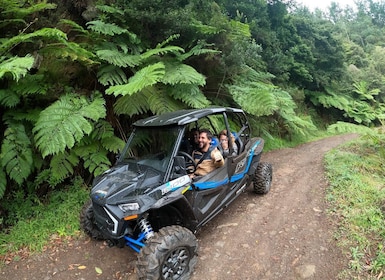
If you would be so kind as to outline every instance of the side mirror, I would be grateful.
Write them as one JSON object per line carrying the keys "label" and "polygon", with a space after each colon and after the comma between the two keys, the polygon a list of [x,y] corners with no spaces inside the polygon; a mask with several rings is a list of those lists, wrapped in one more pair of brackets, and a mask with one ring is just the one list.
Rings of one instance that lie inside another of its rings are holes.
{"label": "side mirror", "polygon": [[174,162],[173,169],[174,173],[180,175],[185,175],[187,174],[186,167],[186,162],[184,157],[182,156],[175,156],[174,158]]}

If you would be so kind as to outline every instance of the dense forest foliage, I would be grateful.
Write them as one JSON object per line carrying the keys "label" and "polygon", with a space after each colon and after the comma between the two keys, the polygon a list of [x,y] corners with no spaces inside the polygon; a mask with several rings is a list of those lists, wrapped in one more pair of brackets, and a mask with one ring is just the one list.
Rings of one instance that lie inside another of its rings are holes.
{"label": "dense forest foliage", "polygon": [[200,108],[217,105],[243,108],[249,116],[255,133],[264,137],[291,138],[309,134],[338,121],[364,125],[370,127],[382,124],[385,114],[385,1],[357,0],[355,7],[342,7],[335,1],[327,11],[311,11],[293,1],[262,0],[214,1],[159,0],[41,1],[0,0],[0,130],[0,199],[10,201],[15,200],[38,201],[48,192],[80,176],[87,182],[113,164],[114,155],[124,144],[132,122],[142,117],[183,108]]}

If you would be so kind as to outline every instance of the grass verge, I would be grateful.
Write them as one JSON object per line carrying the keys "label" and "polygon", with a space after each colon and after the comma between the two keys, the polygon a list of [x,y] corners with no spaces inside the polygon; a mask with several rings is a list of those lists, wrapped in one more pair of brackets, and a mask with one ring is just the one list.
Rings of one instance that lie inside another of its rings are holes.
{"label": "grass verge", "polygon": [[38,201],[30,202],[31,198],[25,200],[16,204],[7,206],[13,211],[18,220],[16,224],[7,230],[0,232],[0,256],[4,256],[8,254],[14,254],[21,250],[26,250],[29,252],[40,252],[49,242],[52,236],[55,235],[62,237],[74,236],[79,234],[79,216],[80,210],[83,204],[87,199],[89,194],[89,190],[78,182],[72,186],[60,191],[52,192],[45,203]]}
{"label": "grass verge", "polygon": [[384,149],[383,142],[374,142],[367,139],[360,139],[328,152],[325,158],[325,164],[330,186],[328,190],[327,197],[332,206],[330,210],[331,215],[338,220],[338,231],[334,234],[349,260],[349,268],[340,274],[341,279],[382,279],[385,272],[385,249],[384,245],[385,231],[384,215],[385,207],[385,174]]}

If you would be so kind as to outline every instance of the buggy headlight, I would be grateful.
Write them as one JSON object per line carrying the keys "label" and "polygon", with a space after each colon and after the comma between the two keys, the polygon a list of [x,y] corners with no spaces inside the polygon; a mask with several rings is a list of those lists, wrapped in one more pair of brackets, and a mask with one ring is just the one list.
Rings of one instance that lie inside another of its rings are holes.
{"label": "buggy headlight", "polygon": [[140,207],[138,203],[128,203],[124,204],[121,204],[117,206],[119,207],[121,211],[125,212],[130,211],[134,211],[139,210]]}

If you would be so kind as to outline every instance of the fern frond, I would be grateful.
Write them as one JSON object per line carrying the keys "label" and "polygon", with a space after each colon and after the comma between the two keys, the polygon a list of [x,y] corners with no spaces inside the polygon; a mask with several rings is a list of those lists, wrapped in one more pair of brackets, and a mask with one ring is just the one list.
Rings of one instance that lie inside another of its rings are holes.
{"label": "fern frond", "polygon": [[19,122],[27,121],[34,124],[38,119],[39,115],[41,111],[40,109],[33,109],[29,110],[19,109],[21,110],[16,110],[8,111],[8,112],[4,114],[3,118],[5,123],[9,123],[13,121],[21,121]]}
{"label": "fern frond", "polygon": [[74,151],[84,162],[84,167],[88,169],[92,174],[96,176],[101,174],[110,168],[111,164],[107,157],[107,151],[100,148],[98,144],[94,142],[92,144],[85,146],[79,146],[74,149]]}
{"label": "fern frond", "polygon": [[178,84],[170,88],[169,93],[174,99],[179,100],[188,105],[189,107],[194,108],[204,108],[210,106],[211,103],[201,91],[198,86],[194,85],[184,84]]}
{"label": "fern frond", "polygon": [[243,23],[239,21],[235,20],[230,20],[230,24],[231,28],[229,36],[231,38],[235,41],[236,40],[239,38],[250,38],[251,36],[250,28],[249,24]]}
{"label": "fern frond", "polygon": [[13,16],[19,18],[23,18],[34,13],[35,13],[46,10],[52,9],[56,9],[57,5],[55,4],[42,2],[40,3],[35,3],[32,5],[28,7],[23,7],[19,4],[18,6],[13,8],[7,9],[7,13],[13,14]]}
{"label": "fern frond", "polygon": [[180,47],[176,46],[166,46],[168,47],[156,48],[148,50],[142,54],[141,53],[141,58],[143,59],[147,59],[151,57],[156,55],[157,56],[164,55],[170,53],[178,54],[183,53],[184,53],[184,49]]}
{"label": "fern frond", "polygon": [[74,172],[74,167],[78,166],[79,160],[78,156],[74,153],[70,153],[64,152],[52,156],[52,158],[50,162],[50,180],[51,185],[55,185],[61,182],[65,179],[72,175]]}
{"label": "fern frond", "polygon": [[34,62],[34,58],[30,55],[26,55],[25,57],[16,57],[16,56],[3,61],[0,64],[0,79],[7,75],[11,75],[13,79],[13,80],[18,81],[28,73],[28,72],[32,67]]}
{"label": "fern frond", "polygon": [[109,49],[111,50],[104,49],[106,50],[100,50],[96,52],[97,56],[101,59],[106,61],[116,66],[123,67],[134,67],[139,65],[142,61],[142,59],[140,55],[131,55],[122,53],[117,50],[115,50]]}
{"label": "fern frond", "polygon": [[200,21],[196,21],[192,23],[191,26],[195,27],[198,31],[200,33],[207,35],[213,35],[218,34],[225,31],[224,29],[220,29],[216,27],[208,25],[202,24]]}
{"label": "fern frond", "polygon": [[6,174],[0,165],[0,200],[4,196],[7,184],[7,181]]}
{"label": "fern frond", "polygon": [[319,94],[317,97],[318,102],[324,106],[325,108],[329,108],[333,107],[344,111],[345,110],[349,107],[350,102],[349,101],[345,96],[341,95],[332,94],[332,95],[323,94]]}
{"label": "fern frond", "polygon": [[150,96],[148,100],[149,106],[152,113],[157,114],[162,114],[168,112],[177,111],[175,110],[181,109],[179,104],[176,101],[176,100],[167,95],[165,91],[161,91],[157,93],[151,92]]}
{"label": "fern frond", "polygon": [[33,167],[33,155],[31,146],[31,142],[27,134],[23,125],[19,123],[10,122],[8,127],[4,133],[4,139],[1,148],[1,164],[4,168],[9,177],[14,180],[17,184],[21,185],[27,177],[31,174]]}
{"label": "fern frond", "polygon": [[99,63],[95,60],[96,56],[93,53],[87,50],[78,44],[74,42],[65,42],[61,43],[51,44],[45,47],[41,51],[41,53],[47,53],[53,55],[60,58],[67,58],[73,61],[78,61],[83,63],[86,65],[93,65]]}
{"label": "fern frond", "polygon": [[161,48],[168,44],[172,41],[177,39],[180,38],[180,34],[174,34],[170,36],[167,39],[162,42],[157,44],[156,47],[157,48]]}
{"label": "fern frond", "polygon": [[178,55],[178,59],[181,61],[183,61],[187,59],[192,56],[198,56],[204,54],[219,54],[222,52],[217,50],[206,48],[208,47],[212,47],[215,45],[213,44],[205,44],[201,42],[200,42],[187,52],[183,54]]}
{"label": "fern frond", "polygon": [[12,25],[13,27],[18,25],[22,26],[26,26],[27,24],[24,20],[20,19],[4,19],[6,20],[2,19],[4,20],[0,21],[0,28],[2,29],[4,28],[8,25]]}
{"label": "fern frond", "polygon": [[96,8],[101,11],[105,13],[116,15],[116,14],[124,16],[124,11],[122,9],[113,7],[108,5],[96,5]]}
{"label": "fern frond", "polygon": [[313,122],[312,121],[310,116],[302,116],[302,117],[291,114],[287,114],[284,113],[279,115],[284,119],[285,127],[286,125],[287,129],[291,134],[304,135],[304,136],[308,135],[312,132],[316,131],[317,129]]}
{"label": "fern frond", "polygon": [[115,102],[114,107],[114,112],[119,115],[127,115],[131,117],[135,115],[138,115],[143,114],[149,110],[150,110],[149,104],[148,101],[148,95],[149,91],[142,91],[144,92],[139,92],[135,94],[122,96]]}
{"label": "fern frond", "polygon": [[46,38],[52,40],[56,40],[64,43],[67,39],[67,38],[66,34],[58,29],[52,28],[43,28],[31,33],[22,33],[6,40],[0,45],[0,53],[6,52],[7,51],[16,45],[22,43],[31,42],[37,38]]}
{"label": "fern frond", "polygon": [[63,25],[67,25],[71,27],[73,31],[80,32],[78,33],[84,34],[88,34],[88,31],[83,28],[82,26],[71,20],[64,19],[60,19],[59,22],[59,24]]}
{"label": "fern frond", "polygon": [[72,148],[76,142],[80,141],[85,134],[90,134],[92,130],[91,120],[96,122],[99,118],[103,118],[106,114],[104,104],[104,99],[100,96],[96,96],[94,100],[89,101],[84,96],[78,97],[72,94],[64,95],[57,101],[41,112],[38,120],[33,130],[35,137],[36,146],[38,147],[44,157],[51,154],[56,154],[63,151],[67,148]]}
{"label": "fern frond", "polygon": [[161,81],[165,73],[165,67],[163,63],[159,62],[160,63],[153,64],[143,68],[136,73],[130,78],[128,83],[124,85],[118,85],[109,87],[106,91],[107,94],[114,94],[115,96],[120,95],[131,95],[142,90],[147,87],[155,84]]}
{"label": "fern frond", "polygon": [[247,84],[235,85],[229,86],[229,90],[234,99],[240,106],[246,112],[256,116],[265,116],[270,115],[274,112],[279,109],[274,93],[275,88],[273,85],[254,82],[255,83]]}
{"label": "fern frond", "polygon": [[6,89],[0,89],[0,105],[10,108],[15,107],[20,102],[20,98],[18,94],[17,94],[13,91],[9,89],[5,90]]}
{"label": "fern frond", "polygon": [[100,34],[113,36],[116,35],[120,34],[127,33],[127,30],[123,28],[122,28],[117,25],[113,23],[106,23],[102,21],[98,20],[94,21],[91,21],[87,23],[87,27],[91,30],[95,32]]}
{"label": "fern frond", "polygon": [[100,120],[95,124],[94,129],[90,136],[90,138],[94,139],[100,142],[103,148],[104,148],[111,152],[116,153],[117,153],[124,147],[125,143],[123,140],[115,136],[113,127],[112,127],[110,123],[104,120]]}
{"label": "fern frond", "polygon": [[327,131],[331,133],[350,133],[367,134],[372,135],[370,134],[377,133],[370,128],[362,125],[353,124],[351,123],[343,122],[340,121],[336,123],[331,125],[327,128]]}
{"label": "fern frond", "polygon": [[195,84],[200,86],[204,86],[206,82],[204,76],[196,71],[193,67],[185,64],[175,63],[165,63],[165,74],[162,80],[163,83],[172,85],[181,84]]}
{"label": "fern frond", "polygon": [[8,83],[8,89],[0,89],[0,104],[6,107],[12,108],[16,106],[20,102],[20,98],[32,94],[45,94],[49,86],[44,79],[44,75],[36,75],[38,74],[32,76],[30,75],[25,76],[24,78],[17,82],[13,81]]}
{"label": "fern frond", "polygon": [[97,74],[98,78],[98,80],[102,85],[106,86],[111,85],[109,86],[117,85],[121,85],[127,83],[128,81],[127,77],[123,70],[118,67],[114,65],[107,65],[99,68],[99,70]]}

